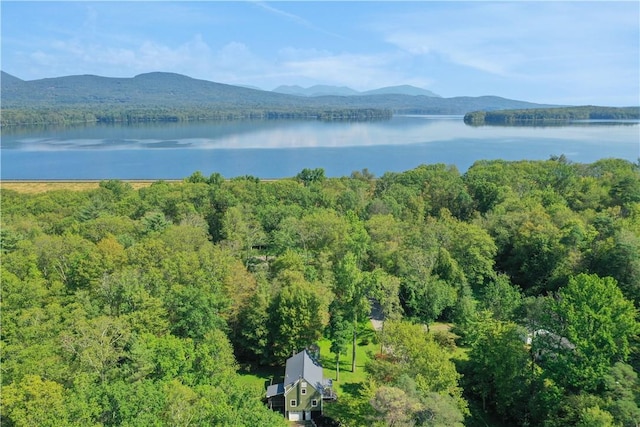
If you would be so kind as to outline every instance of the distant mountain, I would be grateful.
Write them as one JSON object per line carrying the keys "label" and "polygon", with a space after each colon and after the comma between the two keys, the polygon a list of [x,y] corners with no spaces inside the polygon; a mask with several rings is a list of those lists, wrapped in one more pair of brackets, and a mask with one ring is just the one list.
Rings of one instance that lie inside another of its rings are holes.
{"label": "distant mountain", "polygon": [[0,71],[0,79],[2,82],[3,86],[6,85],[11,85],[18,84],[23,82],[24,81],[14,76],[3,71]]}
{"label": "distant mountain", "polygon": [[397,94],[415,96],[442,97],[436,94],[431,91],[417,87],[409,85],[401,85],[399,86],[395,86],[385,87],[378,89],[362,92],[363,95],[376,95]]}
{"label": "distant mountain", "polygon": [[180,74],[157,72],[138,75],[132,78],[114,78],[91,75],[80,75],[25,81],[18,85],[12,81],[6,82],[2,78],[2,95],[3,107],[15,106],[24,107],[87,105],[173,106],[196,105],[221,106],[232,105],[247,107],[260,103],[266,103],[274,105],[289,105],[291,101],[289,97],[269,92],[195,79]]}
{"label": "distant mountain", "polygon": [[250,85],[249,85],[238,84],[234,86],[236,86],[251,89],[256,90],[263,91],[265,90],[261,88],[256,86]]}
{"label": "distant mountain", "polygon": [[[63,110],[74,113],[76,117],[107,114],[111,117],[129,117],[137,111],[160,111],[158,120],[189,120],[214,117],[334,117],[344,112],[364,112],[365,117],[379,115],[379,111],[384,110],[397,114],[436,114],[461,115],[478,110],[489,111],[505,109],[518,109],[552,107],[547,104],[537,104],[492,96],[443,98],[423,89],[404,86],[348,95],[343,94],[356,92],[348,88],[338,88],[341,95],[326,95],[336,88],[325,86],[312,87],[310,93],[325,94],[321,96],[302,96],[247,88],[191,78],[180,74],[157,72],[143,74],[130,78],[114,78],[91,75],[80,75],[25,81],[3,72],[1,76],[1,97],[3,113],[3,123],[28,123],[28,112],[47,111],[50,115]],[[295,87],[289,86],[289,92],[296,91]],[[404,94],[388,93],[401,90]],[[15,117],[22,117],[21,122]]]}
{"label": "distant mountain", "polygon": [[342,87],[327,85],[315,85],[308,88],[304,88],[296,85],[283,85],[274,89],[273,92],[287,94],[291,95],[312,97],[332,95],[337,96],[347,96],[356,95],[361,93],[348,87],[342,86]]}
{"label": "distant mountain", "polygon": [[408,85],[395,86],[385,87],[368,91],[360,92],[348,87],[342,86],[341,87],[328,85],[317,85],[306,88],[296,85],[283,85],[274,89],[273,92],[299,96],[313,97],[324,96],[350,96],[373,95],[387,95],[389,94],[398,95],[440,97],[440,96],[428,90]]}

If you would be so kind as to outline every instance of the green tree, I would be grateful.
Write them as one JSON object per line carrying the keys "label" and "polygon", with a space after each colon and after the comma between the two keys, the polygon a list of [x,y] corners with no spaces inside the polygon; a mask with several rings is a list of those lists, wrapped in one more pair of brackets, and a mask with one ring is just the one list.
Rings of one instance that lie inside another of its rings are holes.
{"label": "green tree", "polygon": [[336,371],[336,381],[339,381],[339,377],[340,355],[346,352],[349,339],[353,334],[351,330],[352,326],[351,323],[344,319],[342,311],[339,307],[334,307],[338,301],[334,300],[329,307],[330,317],[329,324],[327,330],[327,336],[331,342],[330,351],[335,355]]}
{"label": "green tree", "polygon": [[245,261],[245,265],[248,265],[252,249],[256,246],[265,245],[266,236],[259,221],[250,214],[249,210],[245,207],[233,206],[225,212],[222,222],[222,233],[225,238],[225,243],[229,245],[233,250],[241,254]]}
{"label": "green tree", "polygon": [[143,226],[143,231],[146,233],[161,232],[169,226],[170,222],[166,218],[164,214],[160,212],[149,212],[144,216],[142,220]]}
{"label": "green tree", "polygon": [[322,335],[324,325],[322,314],[327,309],[322,299],[309,283],[299,276],[298,280],[285,284],[280,290],[273,300],[270,307],[269,328],[272,336],[270,342],[272,343],[271,352],[278,360],[283,360],[307,346],[316,342]]}
{"label": "green tree", "polygon": [[550,374],[558,384],[562,384],[572,390],[596,391],[601,387],[609,368],[614,362],[627,359],[630,352],[630,340],[640,330],[636,318],[636,311],[632,303],[623,296],[614,279],[606,277],[602,278],[595,275],[581,274],[570,279],[569,284],[558,292],[557,298],[552,302],[550,320],[545,329],[554,332],[538,340],[537,346],[544,353],[552,354],[554,356],[545,358],[545,364]]}
{"label": "green tree", "polygon": [[336,299],[336,304],[334,304],[334,311],[341,311],[344,319],[350,321],[352,325],[352,372],[356,372],[356,355],[358,322],[365,318],[370,312],[370,304],[368,298],[369,294],[362,271],[358,267],[357,257],[350,251],[346,256],[339,261],[335,269],[335,279],[334,292]]}
{"label": "green tree", "polygon": [[604,378],[605,390],[603,395],[606,402],[605,408],[613,415],[616,421],[627,427],[635,427],[640,419],[640,409],[638,405],[640,398],[640,382],[638,378],[638,373],[629,365],[621,362],[617,362],[609,369],[609,373]]}
{"label": "green tree", "polygon": [[380,339],[381,353],[385,343],[385,336],[384,325],[387,320],[394,321],[400,320],[402,316],[402,309],[399,297],[400,279],[385,272],[384,270],[378,268],[368,274],[366,279],[369,283],[368,287],[373,298],[378,301],[379,313],[382,318],[377,320],[381,321]]}
{"label": "green tree", "polygon": [[625,297],[634,301],[636,306],[640,306],[640,235],[628,229],[624,228],[616,232],[611,236],[595,242],[590,262],[591,271],[602,277],[609,276],[615,278]]}
{"label": "green tree", "polygon": [[433,340],[432,336],[424,330],[423,326],[404,322],[388,322],[386,329],[387,340],[386,355],[380,360],[385,360],[387,364],[395,365],[396,368],[379,370],[375,368],[385,367],[385,363],[376,365],[368,365],[367,370],[375,381],[383,384],[397,382],[402,375],[406,375],[415,381],[417,391],[422,395],[433,392],[451,396],[455,398],[459,408],[465,413],[466,405],[461,396],[461,389],[458,384],[460,376],[450,358],[450,354]]}
{"label": "green tree", "polygon": [[505,275],[498,275],[494,281],[489,282],[483,290],[480,300],[480,303],[483,309],[488,310],[492,313],[494,318],[505,321],[510,321],[515,320],[517,312],[523,303],[522,299],[522,295],[519,289],[511,284],[509,278]]}
{"label": "green tree", "polygon": [[480,312],[472,330],[473,338],[468,365],[469,371],[465,378],[470,385],[470,389],[482,399],[483,409],[487,408],[488,402],[503,418],[523,425],[527,417],[527,411],[531,379],[530,357],[523,340],[523,330],[514,323],[492,319],[490,312]]}
{"label": "green tree", "polygon": [[131,332],[129,328],[122,319],[105,316],[101,316],[92,319],[80,318],[74,323],[71,331],[61,337],[63,348],[66,352],[77,365],[80,371],[95,375],[102,383],[117,373],[115,371],[121,358],[126,355],[126,347],[130,344]]}
{"label": "green tree", "polygon": [[238,327],[234,341],[236,345],[238,353],[244,358],[251,359],[256,359],[262,363],[266,363],[270,360],[270,356],[269,352],[271,343],[270,338],[269,310],[271,306],[271,298],[270,289],[266,283],[258,286],[257,291],[250,298],[247,304],[240,312],[238,316]]}
{"label": "green tree", "polygon": [[69,426],[69,415],[65,406],[65,392],[62,385],[53,381],[43,379],[36,375],[27,375],[19,382],[3,387],[2,394],[2,417],[16,427],[45,426]]}
{"label": "green tree", "polygon": [[297,176],[296,174],[296,179],[302,182],[305,186],[309,186],[315,183],[322,183],[325,179],[325,173],[324,169],[320,168],[312,169],[304,168]]}
{"label": "green tree", "polygon": [[374,397],[369,401],[378,414],[378,419],[385,423],[382,425],[397,427],[411,426],[415,425],[416,413],[422,409],[422,406],[418,400],[406,394],[403,390],[395,387],[381,386],[376,391]]}

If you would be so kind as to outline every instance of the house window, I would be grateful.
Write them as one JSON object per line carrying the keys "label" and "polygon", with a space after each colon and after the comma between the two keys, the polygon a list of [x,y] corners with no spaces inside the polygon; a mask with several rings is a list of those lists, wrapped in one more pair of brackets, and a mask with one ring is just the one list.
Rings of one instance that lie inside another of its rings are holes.
{"label": "house window", "polygon": [[306,388],[302,388],[301,390],[301,394],[304,395],[306,395],[307,390]]}
{"label": "house window", "polygon": [[296,407],[297,405],[297,401],[294,399],[293,398],[290,402],[290,406],[292,407]]}
{"label": "house window", "polygon": [[313,407],[317,407],[318,401],[314,399],[313,401],[312,399],[311,406]]}
{"label": "house window", "polygon": [[303,381],[301,383],[301,387],[304,388],[308,387],[307,386],[307,382]]}

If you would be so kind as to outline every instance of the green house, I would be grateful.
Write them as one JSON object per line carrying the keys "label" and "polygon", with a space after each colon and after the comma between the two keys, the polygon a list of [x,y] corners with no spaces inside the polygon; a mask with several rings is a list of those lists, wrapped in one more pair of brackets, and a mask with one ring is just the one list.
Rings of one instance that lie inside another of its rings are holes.
{"label": "green house", "polygon": [[323,398],[332,397],[331,380],[323,378],[322,366],[310,356],[309,351],[305,350],[288,359],[286,363],[284,382],[269,386],[266,395],[268,404],[272,409],[281,411],[287,419],[292,421],[311,420],[323,413]]}

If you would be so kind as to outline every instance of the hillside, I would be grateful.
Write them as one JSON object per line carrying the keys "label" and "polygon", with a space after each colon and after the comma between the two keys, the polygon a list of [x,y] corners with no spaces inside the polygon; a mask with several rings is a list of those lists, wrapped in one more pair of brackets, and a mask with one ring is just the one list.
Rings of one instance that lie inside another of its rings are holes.
{"label": "hillside", "polygon": [[442,98],[434,96],[397,94],[363,94],[348,96],[336,96],[332,95],[305,97],[259,90],[196,79],[173,73],[153,72],[129,78],[116,78],[91,75],[68,76],[25,81],[5,73],[2,74],[2,125],[41,123],[61,123],[91,121],[146,121],[153,120],[170,121],[212,119],[231,119],[243,117],[288,117],[333,119],[338,118],[358,119],[383,118],[392,113],[401,114],[449,114],[462,115],[471,111],[545,107],[549,106],[491,96]]}
{"label": "hillside", "polygon": [[409,85],[392,86],[361,92],[345,86],[316,85],[306,88],[295,85],[283,85],[274,89],[273,92],[301,96],[313,97],[322,96],[346,96],[369,95],[399,95],[418,96],[420,95],[434,97],[440,97],[440,96],[428,90]]}
{"label": "hillside", "polygon": [[308,88],[304,88],[296,85],[281,85],[274,89],[273,92],[278,93],[300,96],[306,96],[310,97],[330,95],[343,96],[351,96],[361,93],[348,87],[342,87],[327,85],[315,85]]}
{"label": "hillside", "polygon": [[4,85],[13,85],[18,84],[23,82],[24,81],[14,76],[3,71],[0,71],[0,80],[2,81],[3,87],[4,89]]}
{"label": "hillside", "polygon": [[7,82],[2,81],[2,95],[3,107],[39,107],[107,104],[140,106],[163,105],[181,106],[190,105],[228,106],[229,105],[245,107],[266,104],[274,106],[299,106],[304,104],[295,98],[258,90],[195,79],[180,74],[154,72],[140,75],[130,78],[115,78],[87,75],[69,76],[17,82],[11,79]]}

